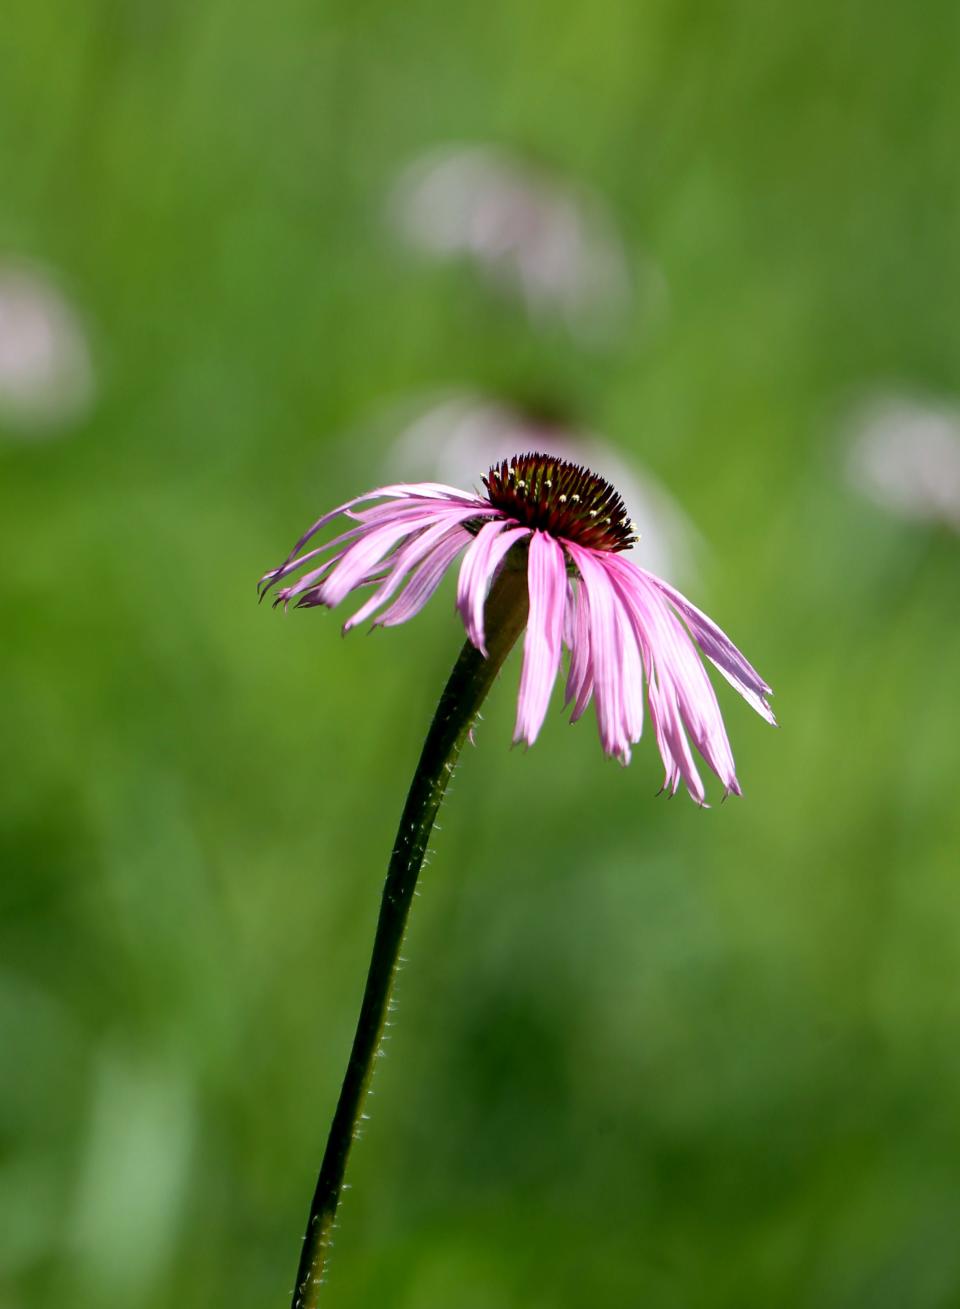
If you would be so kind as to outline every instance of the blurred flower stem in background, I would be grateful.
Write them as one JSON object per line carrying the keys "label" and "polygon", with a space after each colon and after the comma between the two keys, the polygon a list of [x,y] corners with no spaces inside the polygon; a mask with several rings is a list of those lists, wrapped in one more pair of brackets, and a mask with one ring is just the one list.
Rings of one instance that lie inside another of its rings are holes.
{"label": "blurred flower stem in background", "polygon": [[293,1298],[293,1309],[312,1309],[317,1304],[351,1145],[358,1134],[364,1102],[384,1035],[408,915],[435,819],[465,740],[487,693],[526,622],[528,605],[525,570],[506,566],[493,585],[487,603],[487,658],[467,639],[446,685],[425,742],[405,804],[388,869],[362,1005],[348,1067],[333,1120],[310,1213]]}

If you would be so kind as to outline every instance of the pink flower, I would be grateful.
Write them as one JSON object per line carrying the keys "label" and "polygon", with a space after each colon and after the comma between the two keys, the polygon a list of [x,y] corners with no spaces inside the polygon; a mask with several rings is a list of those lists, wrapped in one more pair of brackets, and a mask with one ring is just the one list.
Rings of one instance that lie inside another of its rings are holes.
{"label": "pink flower", "polygon": [[96,382],[89,338],[80,315],[61,290],[53,274],[40,266],[0,255],[0,426],[25,435],[40,434],[78,422],[86,416],[95,398]]}
{"label": "pink flower", "polygon": [[[621,324],[632,298],[633,280],[625,248],[606,205],[597,194],[515,152],[491,144],[443,146],[418,157],[401,174],[390,198],[389,215],[393,226],[411,248],[439,259],[466,258],[490,284],[519,296],[535,323],[557,316],[581,336],[593,337]],[[644,261],[638,270],[644,295],[654,310],[664,294],[662,273]]]}
{"label": "pink flower", "polygon": [[[491,583],[501,567],[526,568],[529,603],[514,739],[532,745],[541,730],[565,645],[570,653],[565,696],[575,722],[593,701],[603,750],[626,765],[643,729],[644,694],[665,770],[664,788],[675,794],[682,780],[697,803],[705,804],[705,792],[691,748],[691,741],[729,793],[741,794],[717,698],[696,647],[769,723],[776,722],[766,699],[771,690],[727,636],[683,595],[623,555],[635,541],[635,528],[613,486],[576,464],[535,452],[501,461],[484,477],[485,497],[433,482],[386,486],[349,501],[324,515],[304,534],[285,563],[263,576],[261,594],[297,573],[298,579],[277,589],[275,603],[334,607],[359,588],[374,588],[368,598],[344,624],[344,632],[371,617],[377,627],[406,622],[422,609],[462,551],[456,603],[470,642],[485,655],[484,605]],[[341,513],[356,524],[325,544],[304,550],[318,532]]]}
{"label": "pink flower", "polygon": [[854,486],[881,506],[906,519],[943,525],[960,533],[960,408],[955,404],[893,393],[880,393],[864,401],[852,418],[852,440],[848,454],[848,474]]}

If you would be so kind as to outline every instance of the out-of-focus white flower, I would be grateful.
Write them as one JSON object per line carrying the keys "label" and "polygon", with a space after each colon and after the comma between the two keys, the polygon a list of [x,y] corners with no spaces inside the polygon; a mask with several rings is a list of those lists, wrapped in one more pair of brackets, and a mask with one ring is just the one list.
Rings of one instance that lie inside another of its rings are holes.
{"label": "out-of-focus white flower", "polygon": [[641,537],[635,549],[637,559],[646,568],[673,581],[696,581],[695,557],[701,545],[698,533],[682,510],[652,473],[625,459],[614,447],[595,435],[546,416],[520,410],[485,397],[459,391],[422,403],[419,413],[401,431],[386,466],[400,476],[433,479],[455,485],[469,485],[476,479],[476,470],[523,452],[539,451],[592,468],[603,467],[618,488]]}
{"label": "out-of-focus white flower", "polygon": [[960,407],[923,401],[907,395],[878,395],[862,404],[851,420],[847,470],[853,487],[902,517],[945,524],[960,533]]}
{"label": "out-of-focus white flower", "polygon": [[14,430],[35,431],[64,426],[85,416],[94,396],[94,375],[88,339],[79,317],[45,269],[20,261],[0,259],[0,426]]}
{"label": "out-of-focus white flower", "polygon": [[[625,249],[606,205],[598,196],[505,149],[489,145],[439,148],[419,157],[402,172],[391,196],[390,214],[394,227],[413,248],[439,258],[466,257],[495,285],[520,295],[534,319],[540,320],[552,314],[563,319],[570,328],[586,335],[605,332],[620,322],[631,303],[633,287]],[[651,267],[638,269],[645,299],[663,299],[663,276]]]}

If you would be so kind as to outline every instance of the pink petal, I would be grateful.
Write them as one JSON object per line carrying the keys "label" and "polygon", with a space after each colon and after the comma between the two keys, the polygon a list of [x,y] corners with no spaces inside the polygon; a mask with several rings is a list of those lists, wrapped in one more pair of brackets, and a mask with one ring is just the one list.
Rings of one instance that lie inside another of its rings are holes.
{"label": "pink petal", "polygon": [[560,661],[563,614],[566,591],[566,567],[562,549],[554,538],[536,529],[530,536],[528,567],[529,613],[526,633],[514,740],[533,745],[545,716]]}
{"label": "pink petal", "polygon": [[413,575],[397,601],[375,620],[375,626],[391,627],[407,621],[420,612],[437,589],[447,569],[455,557],[472,538],[464,528],[455,528],[426,558]]}
{"label": "pink petal", "polygon": [[[285,563],[265,574],[258,583],[258,589],[261,593],[261,599],[268,590],[284,577],[295,571],[309,561],[323,554],[338,545],[358,538],[365,530],[362,526],[358,526],[300,555],[291,555]],[[329,565],[329,559],[326,564],[320,566],[316,571],[317,576]]]}
{"label": "pink petal", "polygon": [[[644,718],[644,679],[641,653],[628,615],[619,603],[615,607],[619,646],[621,653],[621,685],[622,727],[626,741],[631,743],[639,741],[642,735]],[[629,748],[621,755],[623,762],[629,762],[630,753]]]}
{"label": "pink petal", "polygon": [[447,508],[454,510],[470,507],[477,516],[503,516],[501,512],[485,501],[476,500],[472,497],[462,495],[459,499],[440,500],[423,497],[413,497],[401,500],[390,500],[363,510],[348,511],[346,516],[359,522],[372,525],[401,513],[415,514],[424,509],[438,511]]}
{"label": "pink petal", "polygon": [[570,584],[568,606],[572,609],[570,650],[571,654],[565,698],[565,704],[574,703],[570,722],[576,722],[584,713],[590,702],[593,690],[590,637],[590,616],[588,596],[582,581]]}
{"label": "pink petal", "polygon": [[[297,557],[307,542],[313,538],[319,530],[341,514],[346,514],[362,521],[363,511],[351,514],[354,506],[376,500],[384,499],[402,503],[414,499],[427,500],[432,508],[445,502],[454,507],[474,506],[479,514],[490,513],[491,507],[485,499],[470,495],[456,488],[437,483],[413,483],[388,485],[350,499],[324,514],[304,533],[294,546],[283,565],[266,573],[259,583],[261,589],[267,589],[297,566]],[[376,509],[386,509],[389,517],[389,506],[377,506]]]}
{"label": "pink petal", "polygon": [[393,595],[407,578],[414,567],[452,533],[458,532],[458,524],[443,521],[425,530],[411,540],[390,559],[391,569],[374,595],[367,600],[363,606],[343,624],[344,634],[361,623]]}
{"label": "pink petal", "polygon": [[457,606],[470,641],[486,657],[484,622],[484,607],[490,583],[498,565],[516,541],[531,534],[527,527],[507,527],[503,519],[486,523],[480,530],[464,557],[459,574]]}
{"label": "pink petal", "polygon": [[679,717],[675,689],[668,675],[651,669],[653,676],[648,678],[648,698],[659,749],[666,769],[664,787],[674,795],[683,779],[692,798],[702,806],[706,805],[705,790]]}
{"label": "pink petal", "polygon": [[[672,762],[680,771],[691,792],[702,804],[704,790],[689,752],[686,730],[707,762],[729,791],[739,792],[733,759],[715,692],[689,636],[649,576],[627,560],[615,560],[610,566],[648,665],[651,710],[662,728],[657,738],[666,742]],[[670,760],[664,759],[670,773]]]}
{"label": "pink petal", "polygon": [[718,626],[679,592],[654,575],[638,569],[660,590],[681,613],[698,645],[722,675],[755,710],[771,724],[776,725],[776,719],[766,699],[773,692],[741,652]]}
{"label": "pink petal", "polygon": [[590,629],[590,653],[594,700],[603,750],[608,754],[618,754],[621,748],[620,665],[614,609],[615,597],[612,586],[595,552],[568,541],[567,551],[579,571],[583,589],[589,601]]}
{"label": "pink petal", "polygon": [[[389,521],[366,531],[346,552],[343,558],[322,585],[322,601],[331,609],[341,602],[352,589],[362,581],[369,572],[399,541],[420,529],[435,526],[439,522],[445,526],[455,524],[456,516],[451,523],[450,514],[424,513],[415,518],[401,517],[400,521]],[[469,517],[471,510],[461,510],[462,517]]]}

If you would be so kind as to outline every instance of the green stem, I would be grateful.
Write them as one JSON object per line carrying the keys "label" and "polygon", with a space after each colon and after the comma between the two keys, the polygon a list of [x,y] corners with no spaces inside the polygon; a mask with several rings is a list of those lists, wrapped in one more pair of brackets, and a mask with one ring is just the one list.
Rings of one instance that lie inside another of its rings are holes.
{"label": "green stem", "polygon": [[328,1139],[308,1221],[292,1304],[294,1309],[313,1309],[318,1304],[326,1259],[350,1149],[357,1132],[387,1016],[409,910],[435,819],[464,741],[497,674],[525,624],[527,615],[526,570],[507,567],[502,570],[488,597],[485,615],[488,655],[485,659],[469,641],[465,644],[444,689],[410,787],[387,872],[371,960],[352,1050]]}

